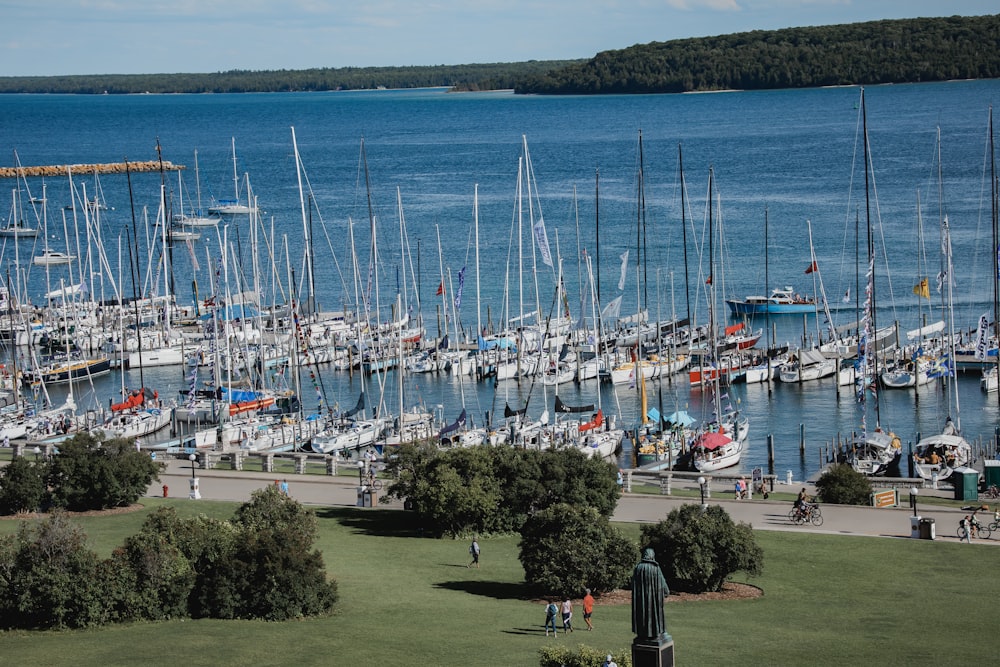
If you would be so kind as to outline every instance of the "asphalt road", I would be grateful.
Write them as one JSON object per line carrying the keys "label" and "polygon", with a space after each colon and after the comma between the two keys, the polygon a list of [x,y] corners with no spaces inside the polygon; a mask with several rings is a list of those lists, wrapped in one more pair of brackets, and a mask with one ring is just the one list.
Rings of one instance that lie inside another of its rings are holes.
{"label": "asphalt road", "polygon": [[[756,499],[737,501],[729,494],[716,494],[705,502],[722,504],[735,521],[748,523],[760,530],[795,531],[890,538],[910,538],[912,511],[907,507],[876,509],[867,507],[822,505],[823,526],[793,525],[787,518],[792,503]],[[257,472],[195,469],[202,499],[242,502],[248,500],[253,490],[265,487],[283,479],[288,482],[290,496],[307,505],[357,506],[358,480],[350,476],[295,475],[276,477]],[[654,523],[664,519],[671,510],[679,505],[698,501],[691,498],[640,493],[624,493],[612,518],[620,522]],[[149,488],[147,496],[162,496],[162,484],[168,485],[170,497],[185,497],[189,495],[191,469],[187,462],[172,460],[158,482]],[[922,507],[917,502],[920,517],[935,519],[936,540],[957,541],[956,530],[964,512],[958,509]],[[390,503],[378,498],[378,507],[402,508],[400,501]],[[987,544],[1000,544],[1000,532],[991,539],[978,541]],[[795,493],[802,487],[800,482],[786,489],[790,493]],[[992,519],[992,513],[981,513],[981,520]]]}

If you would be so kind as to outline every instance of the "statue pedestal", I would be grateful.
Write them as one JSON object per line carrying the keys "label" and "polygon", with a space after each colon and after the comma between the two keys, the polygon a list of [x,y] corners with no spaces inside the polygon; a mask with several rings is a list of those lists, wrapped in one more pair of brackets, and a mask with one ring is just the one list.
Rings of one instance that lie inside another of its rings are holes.
{"label": "statue pedestal", "polygon": [[657,639],[634,639],[632,645],[632,657],[633,667],[674,667],[674,642],[669,634],[665,633]]}

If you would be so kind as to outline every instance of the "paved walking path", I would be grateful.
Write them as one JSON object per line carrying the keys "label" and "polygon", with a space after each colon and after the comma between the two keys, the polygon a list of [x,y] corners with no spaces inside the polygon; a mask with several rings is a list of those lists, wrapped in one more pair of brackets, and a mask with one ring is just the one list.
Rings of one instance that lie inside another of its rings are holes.
{"label": "paved walking path", "polygon": [[[792,504],[786,501],[752,500],[736,501],[728,494],[717,494],[705,501],[712,504],[722,504],[734,520],[751,524],[755,529],[898,538],[910,538],[912,511],[907,507],[880,509],[852,506],[822,505],[824,522],[821,527],[791,524],[787,517]],[[358,480],[355,476],[331,476],[309,475],[276,476],[258,472],[196,469],[202,499],[242,502],[248,500],[252,491],[284,480],[288,482],[290,496],[307,505],[357,506]],[[621,522],[655,523],[663,519],[674,507],[700,501],[696,498],[636,493],[625,493],[621,498],[612,519]],[[148,496],[162,496],[162,484],[169,485],[169,496],[187,498],[191,469],[187,462],[170,460],[159,482],[147,489]],[[917,504],[920,517],[935,519],[936,539],[957,541],[956,532],[959,521],[966,513],[959,509],[923,506]],[[799,482],[787,488],[780,484],[776,490],[796,494],[803,485]],[[402,509],[402,503],[386,501],[379,497],[377,505]],[[981,543],[1000,544],[1000,533],[992,538]],[[980,520],[992,520],[992,513],[982,512]],[[698,486],[677,485],[696,491]],[[900,498],[901,502],[908,505],[908,498]]]}

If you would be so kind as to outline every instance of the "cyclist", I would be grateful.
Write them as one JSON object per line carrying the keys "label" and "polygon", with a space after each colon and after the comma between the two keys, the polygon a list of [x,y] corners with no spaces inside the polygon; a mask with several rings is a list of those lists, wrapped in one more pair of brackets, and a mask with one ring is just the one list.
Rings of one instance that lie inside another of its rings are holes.
{"label": "cyclist", "polygon": [[809,511],[811,499],[807,492],[806,488],[802,488],[793,504],[794,509],[796,510],[797,516],[801,517],[807,515]]}

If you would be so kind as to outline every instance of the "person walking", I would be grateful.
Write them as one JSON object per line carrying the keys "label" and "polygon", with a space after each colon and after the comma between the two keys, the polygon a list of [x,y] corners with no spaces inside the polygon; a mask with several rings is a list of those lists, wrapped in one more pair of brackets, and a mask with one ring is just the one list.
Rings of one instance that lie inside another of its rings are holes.
{"label": "person walking", "polygon": [[550,627],[554,637],[558,635],[556,624],[556,617],[558,613],[558,608],[556,604],[550,600],[548,600],[545,609],[545,628],[546,636],[549,636]]}
{"label": "person walking", "polygon": [[585,589],[585,595],[582,601],[583,611],[583,617],[589,631],[593,630],[592,620],[591,620],[594,604],[594,599],[589,588]]}
{"label": "person walking", "polygon": [[280,486],[280,490],[281,494],[285,496],[289,496],[289,486],[286,479],[282,479]]}
{"label": "person walking", "polygon": [[568,633],[573,632],[572,623],[572,603],[568,596],[563,602],[561,607],[562,625],[564,633]]}
{"label": "person walking", "polygon": [[469,548],[469,552],[471,556],[471,561],[467,567],[470,568],[474,565],[478,570],[480,567],[479,563],[480,553],[480,547],[476,537],[474,537]]}

